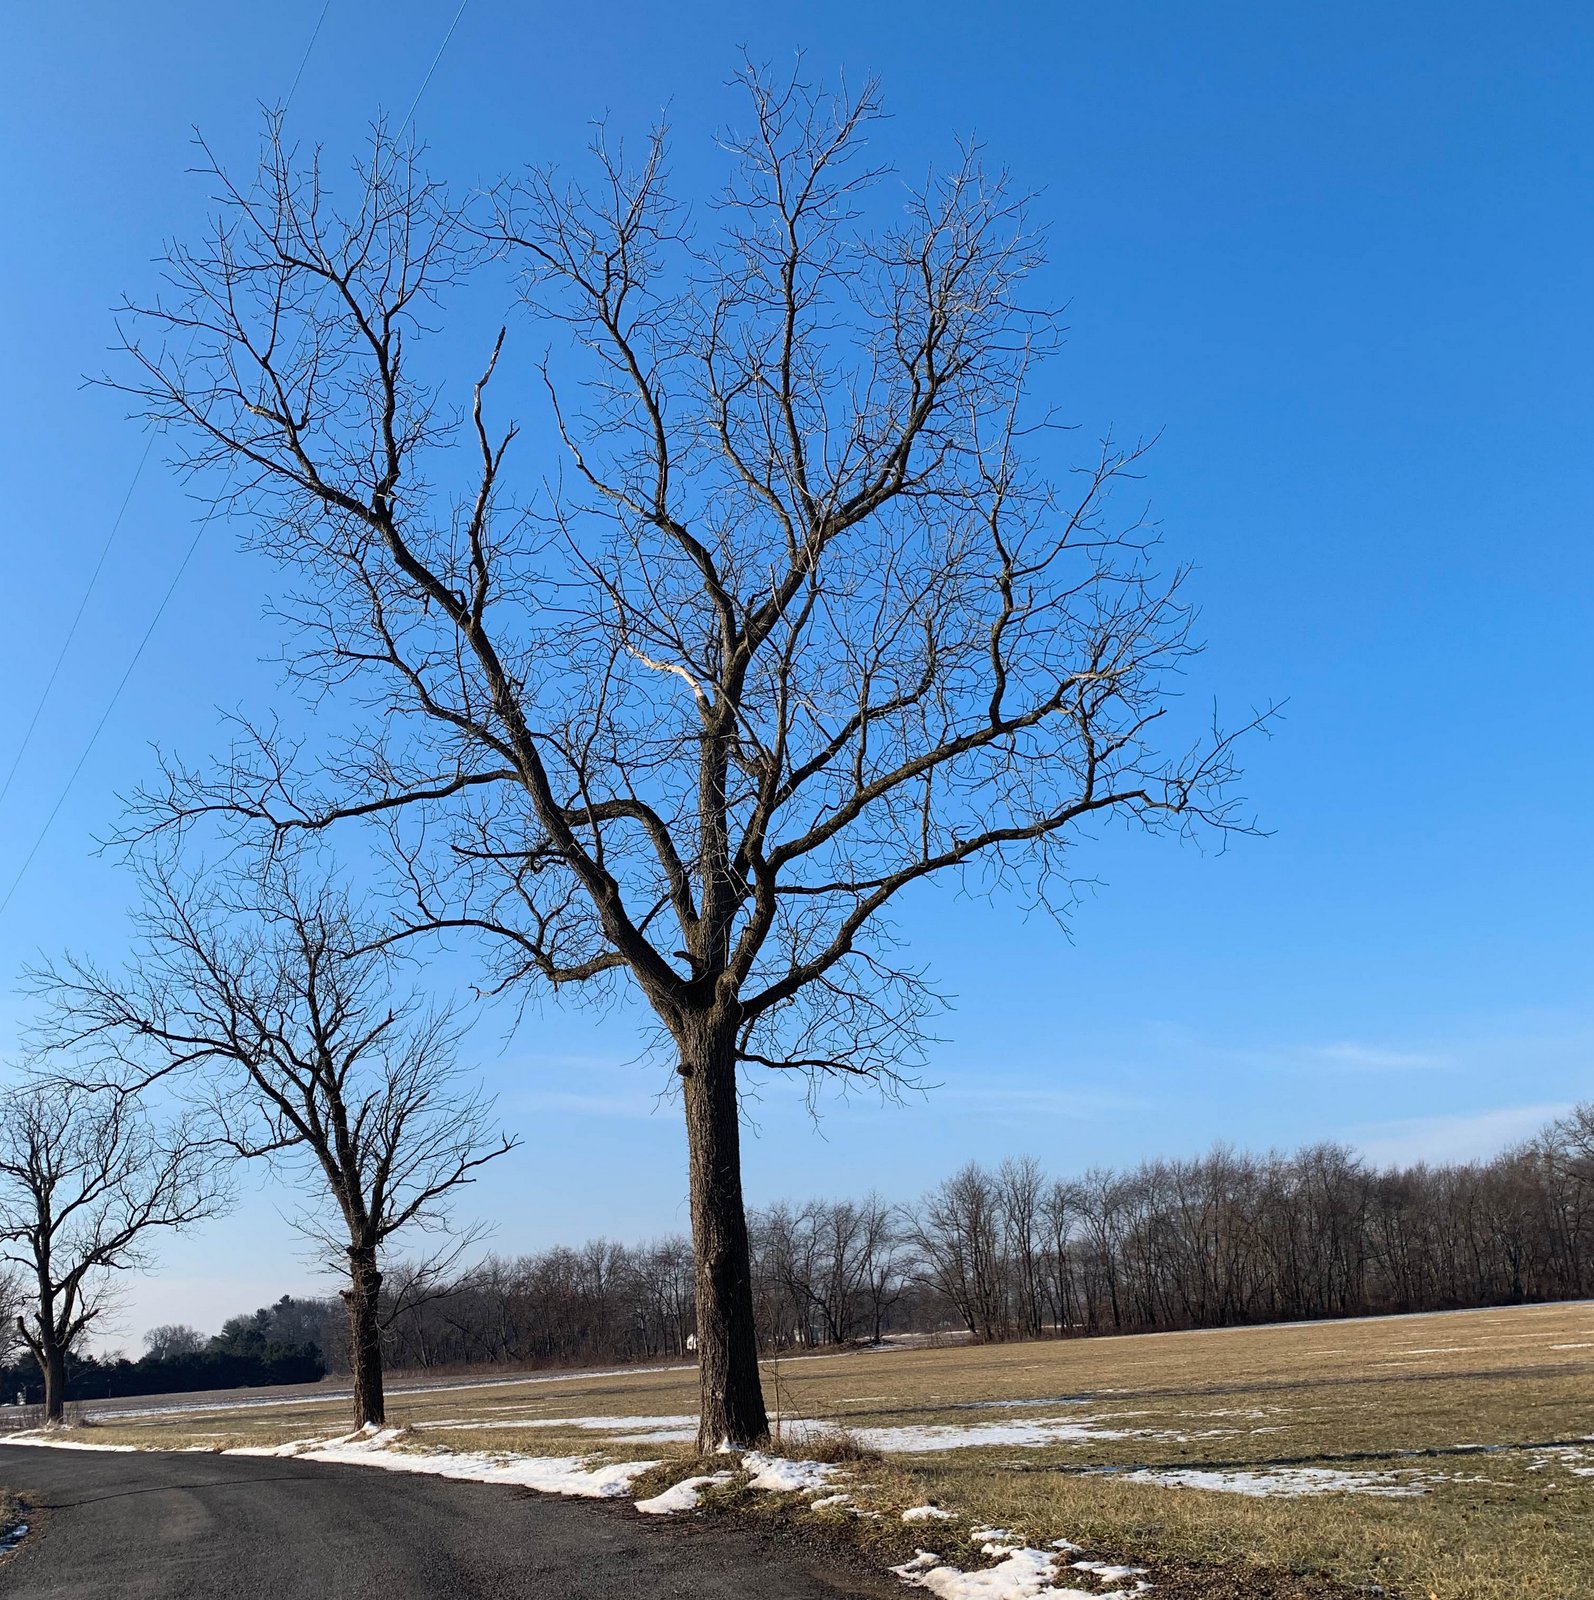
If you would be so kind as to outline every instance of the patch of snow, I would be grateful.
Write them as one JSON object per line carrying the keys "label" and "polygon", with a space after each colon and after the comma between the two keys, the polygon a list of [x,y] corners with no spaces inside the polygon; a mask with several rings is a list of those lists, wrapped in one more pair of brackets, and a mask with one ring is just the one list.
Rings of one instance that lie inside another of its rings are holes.
{"label": "patch of snow", "polygon": [[62,1431],[29,1431],[0,1435],[1,1444],[106,1452],[134,1452],[138,1447],[132,1445],[92,1442],[72,1437]]}
{"label": "patch of snow", "polygon": [[685,1478],[658,1495],[635,1503],[635,1510],[650,1515],[663,1515],[676,1514],[697,1509],[703,1489],[729,1482],[733,1475],[727,1472]]}
{"label": "patch of snow", "polygon": [[1071,1563],[1073,1569],[1089,1573],[1105,1582],[1115,1583],[1143,1575],[1148,1569],[1138,1566],[1117,1564],[1088,1560],[1077,1560]]}
{"label": "patch of snow", "polygon": [[910,1508],[901,1513],[901,1520],[906,1523],[953,1520],[953,1513],[933,1505],[927,1504]]}
{"label": "patch of snow", "polygon": [[933,1424],[892,1427],[855,1428],[850,1431],[861,1443],[886,1453],[925,1453],[986,1446],[1041,1446],[1152,1437],[1160,1437],[1145,1430],[1105,1428],[1097,1425],[1094,1419],[1053,1418],[1024,1422],[1001,1422],[966,1424]]}
{"label": "patch of snow", "polygon": [[379,1435],[361,1442],[329,1444],[298,1452],[300,1459],[359,1466],[459,1480],[511,1485],[554,1494],[587,1498],[618,1498],[627,1494],[635,1478],[661,1464],[657,1461],[635,1461],[594,1465],[583,1457],[496,1456],[484,1453],[418,1452],[390,1449],[390,1435]]}
{"label": "patch of snow", "polygon": [[836,1493],[810,1501],[810,1509],[818,1510],[836,1507],[850,1502],[851,1496],[846,1493]]}
{"label": "patch of snow", "polygon": [[1383,1497],[1415,1497],[1429,1492],[1423,1485],[1385,1473],[1355,1473],[1322,1468],[1301,1467],[1245,1471],[1221,1471],[1196,1469],[1138,1470],[1121,1474],[1123,1481],[1259,1497],[1295,1497],[1337,1492],[1357,1493]]}
{"label": "patch of snow", "polygon": [[812,1461],[795,1460],[772,1456],[749,1450],[742,1455],[742,1466],[751,1474],[750,1487],[771,1492],[805,1492],[827,1486],[839,1470],[836,1465]]}
{"label": "patch of snow", "polygon": [[1057,1558],[1047,1551],[1021,1547],[1006,1554],[1002,1560],[988,1568],[968,1572],[942,1563],[933,1553],[921,1551],[911,1561],[889,1569],[908,1586],[925,1589],[942,1600],[1037,1600],[1120,1600],[1127,1591],[1103,1591],[1055,1586]]}

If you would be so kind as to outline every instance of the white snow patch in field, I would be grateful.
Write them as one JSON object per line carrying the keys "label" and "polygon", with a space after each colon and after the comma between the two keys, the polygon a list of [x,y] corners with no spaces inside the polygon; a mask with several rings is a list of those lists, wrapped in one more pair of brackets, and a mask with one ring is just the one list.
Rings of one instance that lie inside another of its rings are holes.
{"label": "white snow patch in field", "polygon": [[1089,1573],[1105,1582],[1116,1583],[1143,1575],[1148,1569],[1138,1566],[1117,1564],[1088,1560],[1078,1560],[1071,1563],[1073,1569]]}
{"label": "white snow patch in field", "polygon": [[0,1435],[0,1444],[106,1452],[130,1452],[138,1449],[134,1445],[89,1442],[57,1432],[29,1431]]}
{"label": "white snow patch in field", "polygon": [[833,1464],[776,1457],[749,1450],[742,1457],[742,1466],[751,1474],[750,1487],[771,1492],[801,1492],[814,1490],[826,1486],[839,1470]]}
{"label": "white snow patch in field", "polygon": [[1575,1475],[1583,1477],[1594,1477],[1594,1465],[1586,1464],[1591,1454],[1588,1450],[1575,1446],[1539,1450],[1534,1453],[1539,1459],[1527,1466],[1529,1471],[1540,1471],[1553,1460]]}
{"label": "white snow patch in field", "polygon": [[953,1520],[953,1513],[933,1505],[927,1504],[910,1508],[901,1512],[901,1520],[906,1523]]}
{"label": "white snow patch in field", "polygon": [[635,1503],[635,1510],[650,1515],[663,1515],[676,1514],[697,1509],[703,1489],[729,1482],[733,1474],[722,1472],[683,1479],[658,1495]]}
{"label": "white snow patch in field", "polygon": [[1583,1342],[1563,1343],[1551,1344],[1549,1348],[1555,1350],[1570,1350],[1594,1348],[1594,1343]]}
{"label": "white snow patch in field", "polygon": [[818,1510],[836,1507],[850,1502],[851,1494],[841,1492],[819,1498],[810,1502],[810,1510]]}
{"label": "white snow patch in field", "polygon": [[1000,1422],[969,1424],[934,1424],[887,1427],[857,1428],[850,1430],[861,1443],[886,1453],[924,1453],[985,1446],[1043,1446],[1156,1436],[1144,1430],[1104,1428],[1091,1419],[1053,1418],[1024,1422]]}
{"label": "white snow patch in field", "polygon": [[920,1551],[913,1560],[890,1569],[907,1585],[924,1589],[944,1600],[1036,1600],[1036,1596],[1054,1600],[1109,1600],[1133,1591],[1104,1591],[1055,1586],[1057,1558],[1047,1551],[1021,1547],[1007,1553],[1001,1561],[986,1569],[966,1571],[942,1563],[933,1552]]}
{"label": "white snow patch in field", "polygon": [[0,1552],[6,1552],[16,1547],[29,1532],[29,1526],[25,1521],[15,1525],[0,1535]]}
{"label": "white snow patch in field", "polygon": [[1300,1467],[1249,1471],[1220,1471],[1193,1469],[1139,1470],[1121,1474],[1123,1481],[1179,1488],[1190,1488],[1255,1497],[1294,1497],[1336,1492],[1358,1493],[1382,1497],[1416,1497],[1428,1492],[1425,1486],[1384,1473],[1355,1473],[1323,1468]]}
{"label": "white snow patch in field", "polygon": [[553,1494],[589,1498],[616,1498],[626,1495],[637,1476],[661,1464],[655,1460],[592,1465],[585,1457],[496,1456],[483,1453],[434,1452],[425,1454],[389,1448],[396,1429],[357,1442],[325,1444],[297,1452],[299,1459],[379,1468],[390,1471],[436,1476],[450,1479],[517,1486]]}

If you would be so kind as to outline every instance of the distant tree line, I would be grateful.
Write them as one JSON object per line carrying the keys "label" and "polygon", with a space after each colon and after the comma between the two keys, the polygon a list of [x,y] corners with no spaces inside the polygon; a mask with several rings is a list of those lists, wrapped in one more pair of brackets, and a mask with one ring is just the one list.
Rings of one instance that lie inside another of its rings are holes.
{"label": "distant tree line", "polygon": [[[1054,1179],[1032,1158],[965,1167],[909,1205],[879,1199],[777,1203],[750,1212],[755,1307],[764,1351],[823,1348],[899,1334],[954,1334],[988,1341],[1202,1328],[1572,1299],[1594,1294],[1594,1104],[1490,1161],[1377,1168],[1345,1146],[1326,1144],[1261,1157],[1219,1148],[1202,1157]],[[514,1257],[493,1256],[445,1283],[430,1265],[394,1265],[382,1282],[383,1359],[393,1369],[687,1361],[695,1356],[692,1242],[678,1234],[636,1246],[601,1240]],[[65,1393],[70,1400],[300,1382],[351,1372],[350,1319],[340,1297],[290,1297],[228,1321],[214,1338],[177,1325],[150,1330],[142,1359],[82,1357],[69,1363]],[[28,1360],[0,1365],[0,1394],[38,1399],[39,1370]]]}
{"label": "distant tree line", "polygon": [[[893,1206],[879,1199],[775,1204],[750,1213],[755,1306],[764,1349],[814,1348],[901,1333],[955,1333],[996,1340],[1231,1326],[1264,1322],[1439,1310],[1583,1297],[1594,1292],[1594,1105],[1491,1161],[1378,1168],[1345,1146],[1318,1144],[1289,1155],[1254,1156],[1220,1148],[1204,1156],[1054,1180],[1032,1158],[964,1168],[912,1204]],[[685,1359],[692,1348],[692,1256],[689,1241],[675,1236],[634,1248],[602,1240],[513,1259],[495,1258],[391,1319],[388,1361],[397,1368]],[[343,1362],[334,1337],[324,1348],[333,1371]]]}
{"label": "distant tree line", "polygon": [[[135,1360],[120,1354],[68,1356],[63,1398],[73,1402],[108,1398],[314,1382],[326,1375],[327,1365],[322,1350],[333,1302],[284,1296],[275,1305],[229,1319],[213,1338],[181,1324],[154,1328],[145,1336],[146,1354]],[[36,1362],[26,1359],[0,1366],[0,1398],[13,1403],[19,1395],[30,1405],[43,1403],[43,1378]]]}

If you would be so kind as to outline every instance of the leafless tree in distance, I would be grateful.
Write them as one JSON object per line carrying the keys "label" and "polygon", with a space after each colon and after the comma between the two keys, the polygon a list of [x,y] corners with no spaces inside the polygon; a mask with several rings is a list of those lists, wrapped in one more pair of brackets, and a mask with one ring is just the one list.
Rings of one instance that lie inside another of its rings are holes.
{"label": "leafless tree in distance", "polygon": [[[479,1233],[449,1228],[449,1201],[485,1165],[515,1146],[491,1124],[491,1104],[466,1079],[457,1062],[458,1026],[453,1016],[396,991],[391,952],[373,943],[342,889],[279,859],[257,874],[210,874],[208,889],[157,866],[147,872],[137,960],[125,975],[112,975],[71,957],[38,978],[51,1003],[53,1036],[108,1081],[128,1088],[170,1078],[193,1094],[213,1142],[240,1158],[271,1158],[311,1175],[323,1198],[306,1206],[299,1224],[346,1276],[357,1427],[384,1422],[382,1323],[439,1281]],[[443,1240],[426,1261],[406,1265],[402,1295],[383,1297],[383,1254],[405,1229],[438,1232]]]}
{"label": "leafless tree in distance", "polygon": [[207,1338],[200,1331],[186,1324],[161,1324],[145,1332],[144,1339],[145,1352],[150,1359],[158,1361],[173,1360],[198,1354],[206,1348]]}
{"label": "leafless tree in distance", "polygon": [[[1105,446],[1074,476],[1048,475],[1063,433],[1030,392],[1061,330],[1030,298],[1044,253],[1021,198],[971,150],[915,188],[899,189],[868,147],[881,110],[875,86],[841,97],[747,70],[745,131],[727,136],[728,186],[699,229],[670,189],[661,131],[634,162],[600,137],[588,187],[537,169],[499,187],[483,217],[469,216],[380,129],[341,210],[318,164],[269,130],[258,178],[237,184],[220,171],[214,231],[168,257],[168,291],[128,314],[129,389],[144,417],[190,443],[184,460],[252,530],[251,541],[290,573],[297,671],[359,713],[354,738],[310,753],[275,726],[245,727],[221,771],[170,768],[144,799],[135,830],[216,821],[284,836],[360,819],[376,824],[395,874],[403,934],[472,929],[493,953],[496,982],[608,991],[622,976],[650,1008],[679,1079],[687,1127],[704,1447],[764,1438],[742,1189],[738,1095],[742,1068],[894,1083],[913,1076],[936,993],[901,952],[887,914],[909,887],[948,875],[987,892],[1009,884],[1066,909],[1078,835],[1116,821],[1153,830],[1236,827],[1234,735],[1201,725],[1170,733],[1177,678],[1197,649],[1180,571],[1159,573],[1144,524],[1112,508],[1142,451]],[[523,447],[519,425],[489,422],[488,391],[512,365],[500,332],[458,417],[439,402],[442,301],[487,251],[517,268],[535,346],[556,345],[535,376],[551,454],[524,476],[535,505],[517,513],[506,478]]]}
{"label": "leafless tree in distance", "polygon": [[26,1286],[26,1313],[15,1318],[18,1334],[38,1364],[44,1381],[46,1422],[63,1420],[67,1359],[108,1309],[107,1290],[114,1274],[148,1267],[153,1234],[199,1222],[218,1213],[226,1198],[213,1161],[181,1132],[161,1133],[132,1096],[97,1092],[64,1082],[48,1081],[14,1087],[0,1102],[0,1261],[19,1272]]}

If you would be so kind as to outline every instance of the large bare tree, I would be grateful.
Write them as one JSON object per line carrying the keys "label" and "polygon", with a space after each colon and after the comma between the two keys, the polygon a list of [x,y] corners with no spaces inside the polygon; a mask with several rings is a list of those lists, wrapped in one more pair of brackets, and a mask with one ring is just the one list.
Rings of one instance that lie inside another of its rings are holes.
{"label": "large bare tree", "polygon": [[[725,137],[729,184],[699,228],[671,191],[661,133],[633,161],[600,138],[586,186],[530,170],[468,215],[381,130],[340,208],[318,163],[269,132],[259,176],[243,184],[214,171],[220,202],[207,240],[172,251],[164,296],[128,313],[129,388],[146,417],[188,441],[187,462],[297,581],[288,604],[298,672],[357,712],[354,737],[310,753],[275,726],[245,726],[223,770],[180,771],[144,797],[149,827],[216,818],[282,835],[361,818],[378,825],[399,889],[399,935],[465,928],[483,935],[501,985],[603,986],[620,977],[647,1003],[678,1073],[688,1134],[704,1446],[763,1438],[739,1146],[738,1075],[745,1067],[886,1081],[912,1073],[935,992],[900,952],[886,913],[915,884],[958,875],[982,892],[1007,884],[1066,908],[1075,839],[1116,821],[1149,829],[1234,826],[1232,737],[1205,726],[1162,732],[1194,643],[1179,571],[1160,575],[1138,519],[1113,520],[1112,492],[1140,455],[1105,445],[1077,474],[1050,475],[1063,434],[1029,393],[1060,330],[1032,301],[1042,252],[1021,200],[970,151],[917,187],[900,187],[870,155],[876,91],[843,98],[747,72],[745,130]],[[515,268],[541,361],[535,393],[552,450],[527,472],[516,425],[490,422],[489,388],[507,360],[501,332],[457,415],[438,398],[453,346],[429,338],[451,286],[491,262]]]}
{"label": "large bare tree", "polygon": [[[211,1144],[240,1158],[269,1158],[288,1165],[320,1194],[304,1208],[298,1223],[345,1275],[356,1427],[384,1423],[383,1324],[441,1280],[477,1232],[450,1227],[449,1204],[483,1166],[515,1146],[491,1127],[491,1104],[465,1079],[457,1061],[458,1026],[452,1016],[396,989],[391,952],[377,944],[339,886],[277,859],[257,873],[210,873],[196,882],[155,866],[146,873],[136,961],[122,974],[107,973],[80,959],[68,959],[38,979],[53,1008],[47,1031],[105,1084],[136,1090],[166,1079],[193,1101],[194,1122]],[[396,1235],[418,1230],[442,1236],[427,1261],[407,1263],[401,1294],[384,1293],[384,1259]]]}
{"label": "large bare tree", "polygon": [[0,1099],[0,1263],[16,1271],[28,1310],[16,1318],[17,1333],[38,1364],[44,1384],[46,1422],[59,1423],[64,1415],[67,1359],[109,1310],[108,1289],[115,1274],[148,1266],[153,1234],[199,1222],[220,1210],[225,1194],[205,1149],[178,1131],[159,1131],[132,1096],[88,1090],[68,1082],[50,1081],[18,1086]]}

